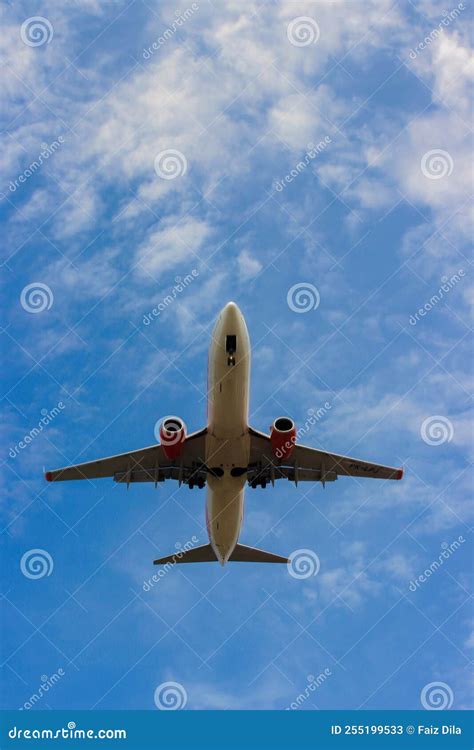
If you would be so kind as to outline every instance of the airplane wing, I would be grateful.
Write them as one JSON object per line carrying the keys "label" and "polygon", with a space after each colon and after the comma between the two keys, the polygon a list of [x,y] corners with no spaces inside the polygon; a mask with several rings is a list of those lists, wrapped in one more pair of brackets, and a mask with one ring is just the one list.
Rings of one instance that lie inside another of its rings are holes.
{"label": "airplane wing", "polygon": [[46,480],[52,482],[57,481],[113,477],[115,481],[129,484],[133,482],[160,482],[166,479],[173,479],[187,483],[191,487],[195,485],[201,487],[206,483],[207,471],[204,463],[205,451],[205,437],[208,430],[204,429],[186,436],[180,456],[173,460],[167,458],[161,445],[159,444],[137,450],[67,467],[44,473]]}
{"label": "airplane wing", "polygon": [[381,479],[403,479],[403,469],[387,466],[365,461],[360,459],[323,451],[306,446],[296,444],[289,458],[280,460],[276,458],[272,450],[269,436],[252,428],[249,428],[251,443],[250,453],[249,484],[255,486],[271,482],[276,479],[285,478],[291,481],[319,481],[323,482],[336,480],[338,476],[369,477]]}

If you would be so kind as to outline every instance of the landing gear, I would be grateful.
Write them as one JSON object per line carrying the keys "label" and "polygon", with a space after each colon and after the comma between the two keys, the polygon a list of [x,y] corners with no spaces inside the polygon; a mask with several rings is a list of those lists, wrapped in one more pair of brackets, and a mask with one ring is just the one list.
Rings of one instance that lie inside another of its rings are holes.
{"label": "landing gear", "polygon": [[249,484],[252,489],[256,489],[258,485],[259,486],[263,489],[265,489],[267,485],[267,480],[265,479],[260,479],[258,480],[252,480]]}
{"label": "landing gear", "polygon": [[205,484],[205,482],[204,478],[200,478],[196,479],[191,479],[188,481],[188,485],[189,489],[194,489],[195,485],[199,490],[203,488]]}

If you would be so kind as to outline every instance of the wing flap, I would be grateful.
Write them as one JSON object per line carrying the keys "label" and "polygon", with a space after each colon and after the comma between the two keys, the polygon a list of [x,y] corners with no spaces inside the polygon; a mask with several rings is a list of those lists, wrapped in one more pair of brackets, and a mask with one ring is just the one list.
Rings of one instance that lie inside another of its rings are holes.
{"label": "wing flap", "polygon": [[337,473],[332,471],[323,471],[320,469],[303,469],[296,466],[285,466],[269,464],[264,464],[263,466],[250,468],[248,474],[248,481],[251,486],[253,482],[260,483],[263,478],[266,482],[279,479],[286,479],[293,482],[320,481],[328,482],[337,480]]}
{"label": "wing flap", "polygon": [[206,429],[190,434],[186,439],[179,459],[171,461],[165,455],[162,446],[158,444],[133,451],[65,467],[44,473],[46,480],[51,482],[84,479],[92,479],[112,477],[121,482],[142,481],[161,481],[160,474],[163,470],[163,479],[170,478],[179,479],[181,475],[184,481],[199,472],[204,463]]}
{"label": "wing flap", "polygon": [[370,462],[360,459],[323,451],[307,446],[296,444],[289,459],[279,460],[275,457],[271,448],[270,437],[250,427],[251,445],[251,461],[256,473],[260,472],[259,482],[263,476],[267,480],[273,478],[285,478],[298,481],[332,481],[339,476],[368,477],[383,479],[391,479],[400,480],[403,476],[403,469]]}
{"label": "wing flap", "polygon": [[341,476],[364,477],[383,479],[401,479],[403,476],[403,470],[396,467],[392,467],[367,461],[360,459],[322,451],[306,446],[300,445],[296,445],[291,458],[296,462],[297,466],[303,469],[312,469],[319,468],[323,476],[332,472],[337,475]]}

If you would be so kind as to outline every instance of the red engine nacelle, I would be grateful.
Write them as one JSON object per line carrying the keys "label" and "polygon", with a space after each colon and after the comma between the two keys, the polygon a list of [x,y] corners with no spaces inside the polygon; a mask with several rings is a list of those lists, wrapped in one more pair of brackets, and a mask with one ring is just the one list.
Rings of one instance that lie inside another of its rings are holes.
{"label": "red engine nacelle", "polygon": [[167,458],[173,460],[180,456],[186,437],[186,425],[180,418],[173,416],[168,416],[161,422],[159,433],[160,443]]}
{"label": "red engine nacelle", "polygon": [[270,439],[273,452],[276,458],[282,460],[290,457],[296,442],[296,430],[295,423],[290,418],[284,417],[280,417],[275,420],[270,429]]}

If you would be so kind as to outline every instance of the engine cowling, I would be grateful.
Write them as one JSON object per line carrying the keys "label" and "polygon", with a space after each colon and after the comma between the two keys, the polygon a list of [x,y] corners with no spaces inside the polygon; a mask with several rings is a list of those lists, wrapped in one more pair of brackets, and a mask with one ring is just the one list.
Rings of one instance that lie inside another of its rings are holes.
{"label": "engine cowling", "polygon": [[167,458],[171,460],[178,458],[182,451],[186,436],[187,429],[183,420],[175,416],[170,416],[163,419],[159,432],[160,443]]}
{"label": "engine cowling", "polygon": [[287,417],[278,417],[273,423],[270,429],[270,439],[273,452],[276,458],[280,460],[287,459],[291,456],[296,442],[296,427],[294,421]]}

